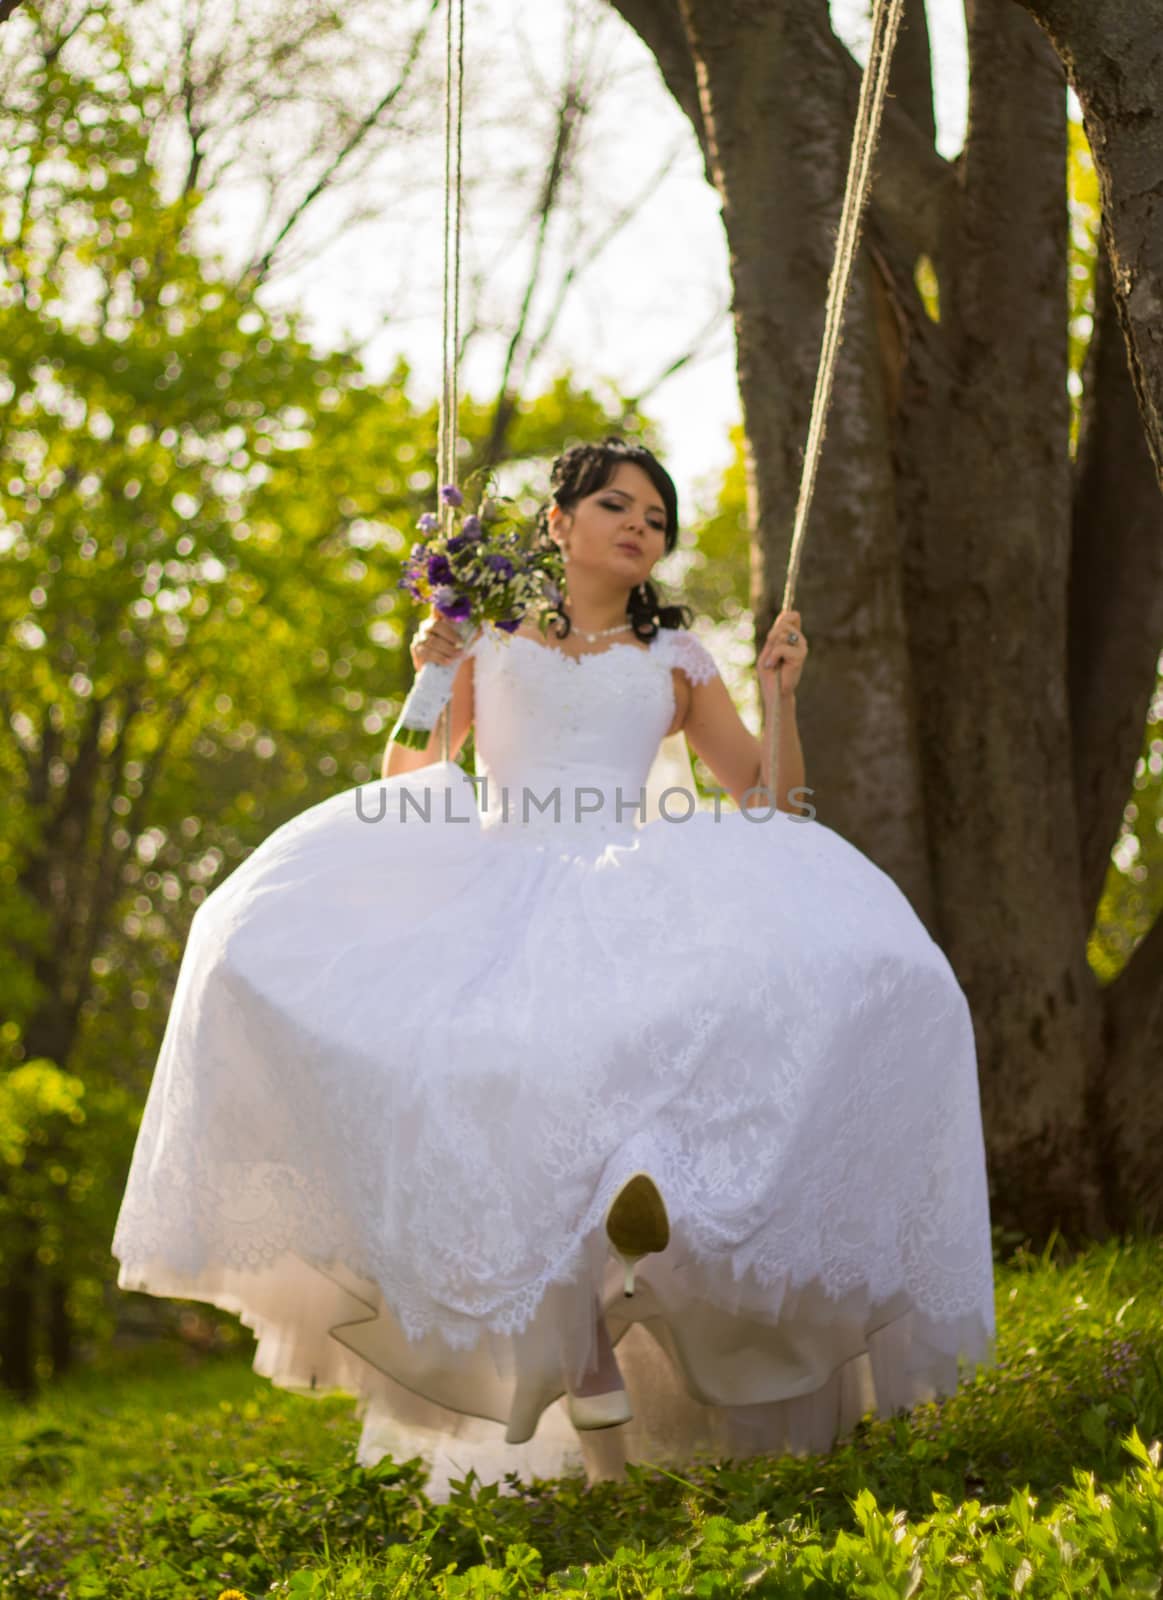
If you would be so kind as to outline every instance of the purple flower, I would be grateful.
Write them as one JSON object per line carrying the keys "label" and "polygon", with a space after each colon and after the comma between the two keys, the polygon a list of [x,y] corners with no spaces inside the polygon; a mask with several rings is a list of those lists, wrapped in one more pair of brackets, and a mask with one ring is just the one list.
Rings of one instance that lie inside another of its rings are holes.
{"label": "purple flower", "polygon": [[512,563],[503,555],[494,553],[486,557],[486,565],[506,578],[512,577],[514,570]]}
{"label": "purple flower", "polygon": [[439,519],[434,513],[426,512],[419,517],[417,525],[420,530],[425,533],[431,533],[436,531],[439,525]]}
{"label": "purple flower", "polygon": [[447,540],[446,548],[449,553],[455,553],[473,541],[468,534],[460,533]]}
{"label": "purple flower", "polygon": [[414,562],[422,561],[425,553],[425,546],[420,542],[415,542],[411,548],[409,559]]}
{"label": "purple flower", "polygon": [[415,598],[420,598],[415,575],[410,572],[406,572],[399,580],[397,587],[404,589]]}
{"label": "purple flower", "polygon": [[450,565],[446,557],[442,554],[432,554],[427,561],[427,576],[430,583],[435,585],[450,583],[454,576]]}
{"label": "purple flower", "polygon": [[476,539],[482,536],[482,526],[478,516],[471,514],[464,518],[462,525],[462,533],[469,539]]}
{"label": "purple flower", "polygon": [[440,497],[444,504],[454,507],[460,507],[463,503],[463,494],[454,484],[442,486],[440,493]]}
{"label": "purple flower", "polygon": [[452,620],[466,619],[471,613],[471,602],[467,596],[457,594],[455,590],[447,586],[440,586],[432,596],[432,603],[437,611]]}
{"label": "purple flower", "polygon": [[496,627],[508,633],[514,633],[521,624],[521,618],[509,620],[496,622]]}

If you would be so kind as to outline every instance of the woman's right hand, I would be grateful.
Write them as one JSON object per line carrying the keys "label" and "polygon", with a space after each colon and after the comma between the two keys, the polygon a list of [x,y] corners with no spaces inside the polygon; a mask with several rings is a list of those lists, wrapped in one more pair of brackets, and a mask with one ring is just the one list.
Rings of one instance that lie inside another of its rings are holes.
{"label": "woman's right hand", "polygon": [[434,609],[420,625],[411,643],[410,652],[413,665],[417,672],[430,661],[449,666],[462,655],[468,644],[462,640],[455,624]]}

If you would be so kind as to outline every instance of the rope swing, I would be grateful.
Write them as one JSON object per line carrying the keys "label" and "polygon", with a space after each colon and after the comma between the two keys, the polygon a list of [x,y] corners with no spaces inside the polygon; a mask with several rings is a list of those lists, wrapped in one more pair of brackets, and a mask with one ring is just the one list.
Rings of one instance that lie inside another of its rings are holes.
{"label": "rope swing", "polygon": [[[846,302],[871,182],[872,160],[879,136],[890,68],[905,0],[873,0],[869,54],[862,78],[835,256],[829,280],[824,327],[781,610],[792,607],[832,390]],[[466,0],[447,0],[446,22],[444,224],[443,249],[443,378],[438,430],[438,471],[440,484],[456,484],[461,244],[464,42]],[[768,733],[769,772],[776,797],[780,793],[778,761],[781,725],[781,665],[777,666]],[[451,700],[441,714],[443,761],[450,760]],[[447,529],[452,508],[441,506]]]}
{"label": "rope swing", "polygon": [[[793,530],[789,563],[780,610],[792,608],[807,521],[813,496],[841,335],[845,305],[870,185],[872,159],[879,136],[889,71],[905,0],[874,0],[869,55],[862,79],[836,251],[829,282],[823,337]],[[778,762],[781,727],[781,664],[777,665],[768,736],[768,769],[776,798],[781,794]]]}
{"label": "rope swing", "polygon": [[[448,0],[446,17],[444,219],[443,235],[442,386],[438,426],[438,486],[457,484],[457,434],[459,411],[460,291],[462,212],[463,81],[465,24],[464,0]],[[449,763],[452,708],[451,698],[441,713],[442,760]],[[440,514],[446,534],[451,531],[452,505],[441,502]]]}

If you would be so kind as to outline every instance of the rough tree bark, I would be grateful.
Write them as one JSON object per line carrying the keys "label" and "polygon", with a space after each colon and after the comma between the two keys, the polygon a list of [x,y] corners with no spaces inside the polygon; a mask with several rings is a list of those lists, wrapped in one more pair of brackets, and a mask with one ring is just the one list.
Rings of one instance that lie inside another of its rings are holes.
{"label": "rough tree bark", "polygon": [[[764,634],[774,617],[786,562],[819,346],[823,297],[833,254],[833,230],[848,163],[848,131],[833,109],[845,103],[848,74],[830,28],[826,4],[759,8],[697,2],[686,7],[688,32],[699,69],[702,112],[730,250],[740,391],[747,423],[751,499],[763,560],[758,572],[757,627]],[[866,255],[852,281],[850,328],[840,352],[834,407],[821,463],[816,516],[829,533],[814,544],[796,599],[806,618],[813,618],[820,671],[801,691],[805,730],[828,727],[828,736],[815,739],[811,779],[820,816],[836,815],[853,771],[861,774],[859,807],[845,822],[856,842],[875,847],[927,922],[933,915],[922,788],[910,707],[920,690],[912,679],[901,591],[884,371],[873,306],[874,278]]]}
{"label": "rough tree bark", "polygon": [[[966,150],[951,164],[936,154],[924,7],[911,4],[898,50],[865,241],[854,281],[797,605],[814,640],[815,669],[801,688],[801,716],[818,811],[893,874],[947,951],[971,1001],[977,1035],[995,1221],[1043,1239],[1053,1227],[1081,1236],[1150,1212],[1158,1200],[1145,1142],[1163,1132],[1163,1104],[1146,1133],[1130,1109],[1150,1077],[1137,1011],[1116,992],[1159,980],[1163,935],[1152,935],[1104,1004],[1086,959],[1086,942],[1141,736],[1163,604],[1162,503],[1134,412],[1134,389],[1101,307],[1077,475],[1069,451],[1065,77],[1051,45],[1012,0],[970,0],[971,114]],[[611,0],[655,54],[666,84],[692,121],[721,202],[731,264],[741,397],[748,439],[757,639],[765,633],[781,598],[859,70],[832,34],[825,0]],[[936,267],[940,320],[928,316],[914,279],[921,253]],[[1126,1065],[1113,1079],[1115,1036]],[[1123,521],[1111,532],[1115,492]],[[1126,1163],[1137,1138],[1143,1161]]]}
{"label": "rough tree bark", "polygon": [[1097,994],[1085,954],[1089,925],[1081,900],[1066,678],[1066,621],[1071,497],[1067,376],[1066,95],[1060,66],[1038,30],[1005,0],[972,0],[967,9],[971,89],[969,129],[942,259],[940,356],[949,369],[939,412],[910,387],[907,422],[938,472],[927,472],[927,501],[906,529],[910,635],[933,675],[918,713],[933,843],[932,864],[946,950],[966,989],[977,1025],[982,1094],[1001,1221],[1090,1232],[1102,1225],[1087,1094],[1100,1052]]}
{"label": "rough tree bark", "polygon": [[1125,339],[1117,314],[1106,253],[1102,248],[1096,266],[1094,327],[1087,355],[1075,485],[1068,645],[1076,792],[1085,901],[1088,913],[1096,911],[1109,863],[1110,845],[1119,827],[1152,696],[1155,664],[1163,634],[1163,546],[1160,499],[1130,377]]}
{"label": "rough tree bark", "polygon": [[1163,0],[1017,0],[1041,24],[1062,61],[1080,103],[1101,186],[1104,242],[1110,258],[1116,307],[1128,342],[1133,382],[1158,478],[1163,485],[1163,47]]}
{"label": "rough tree bark", "polygon": [[[1138,749],[1163,626],[1163,517],[1146,484],[1150,470],[1163,484],[1163,47],[1163,0],[1018,0],[1045,29],[1078,97],[1100,181],[1103,221],[1095,346],[1091,353],[1087,426],[1080,450],[1074,538],[1075,572],[1071,608],[1071,699],[1076,711],[1075,765],[1086,892],[1096,900],[1110,839],[1126,798],[1128,779]],[[1105,1066],[1103,1087],[1104,1155],[1111,1224],[1118,1227],[1156,1226],[1163,1211],[1163,1165],[1158,1158],[1163,1115],[1163,924],[1159,918],[1104,996]]]}

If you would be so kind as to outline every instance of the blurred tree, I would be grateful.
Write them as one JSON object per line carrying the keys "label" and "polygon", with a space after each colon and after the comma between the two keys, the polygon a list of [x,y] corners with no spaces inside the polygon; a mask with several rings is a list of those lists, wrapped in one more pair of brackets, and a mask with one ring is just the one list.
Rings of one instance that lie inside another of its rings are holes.
{"label": "blurred tree", "polygon": [[[406,645],[419,616],[395,585],[418,513],[434,502],[435,412],[411,403],[405,366],[372,386],[354,352],[313,353],[294,316],[262,309],[253,274],[239,279],[195,246],[196,188],[166,198],[149,139],[158,91],[115,22],[92,12],[66,51],[47,40],[0,111],[3,184],[0,318],[0,764],[6,803],[0,811],[0,1050],[9,1075],[0,1117],[6,1160],[0,1167],[0,1381],[20,1393],[68,1362],[76,1317],[91,1326],[101,1271],[99,1239],[111,1237],[119,1193],[111,1162],[127,1155],[126,1118],[148,1083],[192,909],[265,834],[336,788],[369,780],[413,673]],[[598,432],[609,420],[598,400],[563,379],[524,408],[508,450],[543,457],[565,434]],[[462,422],[469,445],[486,437],[492,407],[466,399]]]}

